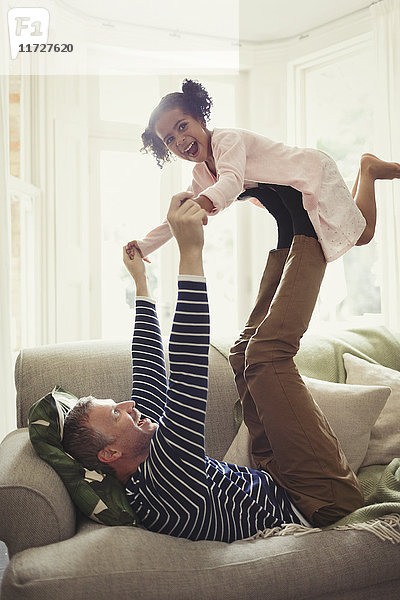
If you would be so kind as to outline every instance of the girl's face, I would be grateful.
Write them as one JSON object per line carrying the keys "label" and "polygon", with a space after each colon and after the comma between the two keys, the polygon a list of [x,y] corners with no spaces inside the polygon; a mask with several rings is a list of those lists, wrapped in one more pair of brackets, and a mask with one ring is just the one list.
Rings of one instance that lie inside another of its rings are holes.
{"label": "girl's face", "polygon": [[182,159],[197,163],[200,163],[212,159],[211,142],[211,132],[202,123],[191,116],[184,113],[179,107],[168,111],[164,111],[155,123],[155,131],[158,136],[170,151]]}

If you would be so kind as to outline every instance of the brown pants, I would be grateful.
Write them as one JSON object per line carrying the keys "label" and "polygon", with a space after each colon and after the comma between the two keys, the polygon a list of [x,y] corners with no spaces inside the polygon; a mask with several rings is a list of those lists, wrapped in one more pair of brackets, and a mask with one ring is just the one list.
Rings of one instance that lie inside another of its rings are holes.
{"label": "brown pants", "polygon": [[250,432],[253,458],[259,469],[266,470],[289,492],[294,503],[313,525],[325,527],[363,505],[362,491],[355,476],[348,463],[330,426],[305,385],[296,367],[293,359],[299,349],[300,339],[307,329],[312,315],[326,267],[326,263],[319,242],[313,238],[300,235],[294,237],[291,248],[270,251],[255,306],[242,333],[231,349],[230,360],[242,404],[244,420]]}

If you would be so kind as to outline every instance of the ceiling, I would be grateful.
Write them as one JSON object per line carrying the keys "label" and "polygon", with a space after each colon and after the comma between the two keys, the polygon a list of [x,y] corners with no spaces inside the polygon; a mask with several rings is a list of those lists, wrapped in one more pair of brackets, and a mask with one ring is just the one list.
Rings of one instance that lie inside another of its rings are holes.
{"label": "ceiling", "polygon": [[366,8],[375,0],[203,0],[199,2],[184,2],[177,0],[111,0],[57,0],[57,4],[73,13],[75,17],[105,21],[112,23],[130,24],[147,29],[215,37],[234,39],[249,43],[259,43],[275,41],[295,37],[322,25]]}
{"label": "ceiling", "polygon": [[239,25],[240,37],[243,41],[266,42],[294,37],[327,23],[365,8],[372,4],[372,0],[239,0]]}

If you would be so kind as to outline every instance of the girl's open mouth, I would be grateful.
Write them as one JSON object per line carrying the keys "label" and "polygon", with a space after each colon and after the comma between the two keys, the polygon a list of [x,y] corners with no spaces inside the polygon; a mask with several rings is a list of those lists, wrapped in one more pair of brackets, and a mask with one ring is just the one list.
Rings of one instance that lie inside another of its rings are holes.
{"label": "girl's open mouth", "polygon": [[194,157],[198,155],[199,149],[198,143],[195,141],[193,141],[188,147],[185,151],[185,154],[189,155],[190,157]]}

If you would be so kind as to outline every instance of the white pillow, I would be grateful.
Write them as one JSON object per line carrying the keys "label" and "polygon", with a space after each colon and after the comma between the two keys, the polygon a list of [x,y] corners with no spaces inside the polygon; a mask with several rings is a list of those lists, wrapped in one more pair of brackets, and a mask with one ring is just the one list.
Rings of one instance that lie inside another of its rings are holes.
{"label": "white pillow", "polygon": [[251,449],[251,442],[247,426],[245,424],[243,420],[235,437],[227,451],[222,461],[246,467],[257,468],[252,458]]}
{"label": "white pillow", "polygon": [[[389,387],[340,384],[303,377],[303,379],[316,402],[324,413],[339,441],[346,457],[353,471],[357,472],[365,457],[370,439],[371,430],[385,405],[391,391]],[[240,465],[254,467],[251,456],[249,432],[243,422],[225,456],[224,461]]]}
{"label": "white pillow", "polygon": [[347,382],[352,384],[373,385],[387,385],[392,389],[391,394],[375,425],[372,429],[370,442],[362,466],[366,466],[374,464],[388,465],[392,459],[400,457],[400,372],[378,364],[374,364],[349,354],[343,354],[345,368],[347,373]]}

